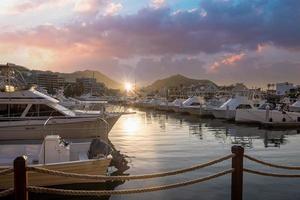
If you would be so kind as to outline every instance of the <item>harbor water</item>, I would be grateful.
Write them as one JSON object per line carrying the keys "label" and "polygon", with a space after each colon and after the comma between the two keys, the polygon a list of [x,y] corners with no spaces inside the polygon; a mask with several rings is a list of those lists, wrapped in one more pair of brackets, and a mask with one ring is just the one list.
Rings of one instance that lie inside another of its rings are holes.
{"label": "harbor water", "polygon": [[[260,129],[254,126],[242,125],[214,119],[200,119],[199,117],[154,111],[149,111],[131,110],[136,112],[135,114],[125,115],[121,117],[112,130],[110,134],[110,139],[117,149],[128,156],[130,169],[125,172],[132,175],[162,172],[182,168],[189,167],[195,164],[202,163],[229,154],[232,145],[241,145],[245,147],[245,153],[266,161],[278,164],[296,166],[300,166],[300,135],[298,130],[275,131]],[[206,199],[219,200],[230,199],[230,184],[231,179],[230,174],[226,176],[190,186],[170,190],[155,192],[130,195],[114,196],[110,198],[114,200],[133,199]],[[244,199],[249,200],[256,199],[271,200],[294,199],[300,196],[299,183],[300,185],[300,179],[263,177],[255,175],[244,174]],[[114,189],[137,188],[169,184],[202,177],[231,167],[231,160],[214,166],[176,176],[140,181],[128,181]],[[248,168],[255,169],[262,171],[297,174],[297,171],[290,171],[270,168],[246,160],[244,165]]]}

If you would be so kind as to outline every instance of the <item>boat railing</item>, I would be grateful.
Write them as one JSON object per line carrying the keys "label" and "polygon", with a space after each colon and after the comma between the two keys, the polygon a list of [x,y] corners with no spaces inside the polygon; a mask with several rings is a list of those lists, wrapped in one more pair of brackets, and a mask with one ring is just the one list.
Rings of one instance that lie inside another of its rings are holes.
{"label": "boat railing", "polygon": [[[234,146],[230,149],[232,153],[223,157],[189,167],[160,173],[138,175],[118,176],[91,175],[74,173],[67,173],[62,171],[50,170],[45,168],[28,166],[26,164],[26,157],[19,157],[14,160],[14,168],[0,170],[0,176],[4,176],[14,173],[14,188],[7,189],[0,192],[0,197],[11,195],[14,195],[15,200],[28,200],[28,192],[41,194],[56,195],[81,196],[97,197],[101,196],[120,195],[142,193],[159,191],[177,188],[203,182],[227,175],[231,173],[231,200],[243,200],[243,178],[244,172],[256,175],[281,178],[300,178],[300,174],[285,174],[264,172],[246,168],[244,168],[244,158],[262,165],[275,168],[289,170],[300,170],[300,166],[289,166],[279,165],[260,160],[251,156],[244,154],[244,148],[240,146]],[[115,190],[81,190],[59,189],[28,185],[28,172],[46,174],[52,176],[57,176],[75,179],[83,179],[97,181],[118,181],[141,180],[166,177],[182,174],[201,169],[226,161],[231,159],[231,167],[222,171],[203,177],[181,182],[165,185],[161,185],[143,188]]]}

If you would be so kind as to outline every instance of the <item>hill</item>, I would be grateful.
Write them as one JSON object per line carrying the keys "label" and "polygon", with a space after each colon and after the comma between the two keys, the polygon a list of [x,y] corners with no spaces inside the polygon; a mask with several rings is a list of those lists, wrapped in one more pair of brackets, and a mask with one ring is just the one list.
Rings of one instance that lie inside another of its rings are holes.
{"label": "hill", "polygon": [[86,70],[82,71],[78,71],[71,73],[58,73],[60,77],[66,78],[65,79],[66,81],[73,82],[77,79],[75,78],[80,78],[84,77],[89,78],[93,77],[98,81],[96,82],[101,82],[105,84],[108,88],[117,89],[118,89],[122,88],[121,84],[111,79],[105,75],[98,71]]}
{"label": "hill", "polygon": [[212,84],[216,85],[215,83],[209,80],[205,80],[191,79],[182,75],[178,74],[166,78],[164,79],[158,80],[153,83],[145,88],[146,90],[151,91],[159,90],[163,88],[171,88],[184,86],[197,85],[202,84],[206,85],[208,84]]}

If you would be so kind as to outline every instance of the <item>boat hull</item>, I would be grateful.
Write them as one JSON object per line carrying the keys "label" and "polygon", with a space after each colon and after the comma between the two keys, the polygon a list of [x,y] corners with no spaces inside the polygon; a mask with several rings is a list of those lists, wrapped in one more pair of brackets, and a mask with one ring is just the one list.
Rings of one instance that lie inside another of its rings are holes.
{"label": "boat hull", "polygon": [[292,106],[291,107],[290,105],[289,110],[295,112],[300,112],[300,107]]}
{"label": "boat hull", "polygon": [[276,110],[270,110],[268,114],[266,110],[237,110],[235,119],[237,122],[248,123],[260,123],[271,122],[275,123],[290,122],[299,122],[300,125],[300,113],[294,112],[284,112]]}
{"label": "boat hull", "polygon": [[[106,175],[111,159],[105,159],[92,160],[82,161],[78,161],[62,163],[53,164],[39,165],[35,166],[53,170],[60,171],[68,173],[73,173],[93,175]],[[28,172],[28,184],[31,186],[48,186],[68,184],[79,183],[84,183],[101,182],[96,180],[88,179],[82,179],[65,177],[49,175],[48,174],[32,172]],[[13,181],[14,179],[13,174],[8,174],[10,175],[1,176],[0,185],[0,189],[7,189],[13,187]]]}
{"label": "boat hull", "polygon": [[0,122],[0,140],[40,140],[44,139],[46,135],[59,134],[62,138],[67,139],[78,139],[99,137],[106,142],[108,139],[108,134],[114,125],[117,121],[121,115],[115,115],[113,116],[108,116],[102,119],[95,117],[77,117],[65,119],[57,119],[49,120],[46,126],[44,126],[46,120],[26,120],[18,121]]}
{"label": "boat hull", "polygon": [[236,110],[228,110],[216,109],[212,111],[213,116],[218,119],[222,119],[233,120],[235,119]]}

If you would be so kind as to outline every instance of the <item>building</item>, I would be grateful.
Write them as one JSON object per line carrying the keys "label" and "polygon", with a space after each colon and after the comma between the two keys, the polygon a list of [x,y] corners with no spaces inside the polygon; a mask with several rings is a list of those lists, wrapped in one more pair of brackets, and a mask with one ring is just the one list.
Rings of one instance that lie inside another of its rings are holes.
{"label": "building", "polygon": [[94,94],[100,95],[104,93],[105,89],[105,84],[97,82],[98,81],[94,78],[89,78],[81,77],[83,78],[78,78],[76,79],[76,83],[82,84],[82,85],[84,89],[84,94],[89,94],[87,93]]}
{"label": "building", "polygon": [[36,74],[36,79],[35,81],[38,86],[45,89],[49,91],[50,90],[56,90],[63,87],[65,83],[65,82],[64,78],[58,76],[57,74],[44,72],[40,72]]}
{"label": "building", "polygon": [[283,96],[289,93],[291,89],[294,89],[294,85],[293,83],[285,82],[283,83],[277,83],[276,86],[276,95]]}
{"label": "building", "polygon": [[226,86],[220,86],[219,89],[218,94],[221,95],[225,96],[238,95],[247,95],[249,93],[249,89],[242,83],[237,83],[232,85]]}
{"label": "building", "polygon": [[218,86],[212,83],[203,83],[201,84],[194,84],[190,86],[185,88],[185,92],[187,96],[211,96],[215,94],[218,90]]}

